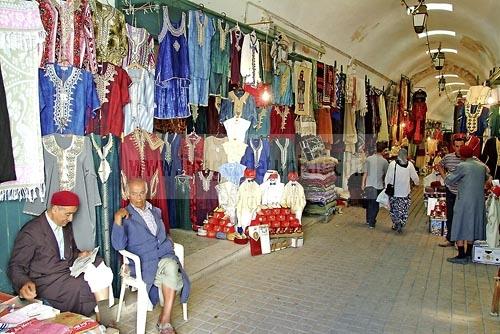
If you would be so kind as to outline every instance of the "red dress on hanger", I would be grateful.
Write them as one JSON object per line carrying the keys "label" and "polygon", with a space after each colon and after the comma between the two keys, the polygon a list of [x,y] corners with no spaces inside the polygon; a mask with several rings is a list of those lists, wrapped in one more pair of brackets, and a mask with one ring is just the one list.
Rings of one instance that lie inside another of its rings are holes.
{"label": "red dress on hanger", "polygon": [[206,219],[208,214],[214,210],[218,205],[218,198],[216,188],[215,188],[219,182],[220,177],[218,172],[209,170],[202,170],[194,174],[194,185],[193,189],[194,195],[191,201],[191,219],[193,223],[199,226],[203,224],[204,219]]}
{"label": "red dress on hanger", "polygon": [[125,191],[128,180],[135,178],[140,178],[146,181],[148,185],[148,194],[147,198],[152,204],[161,210],[162,218],[164,224],[167,232],[169,231],[169,226],[167,200],[161,154],[164,144],[162,140],[155,135],[141,129],[136,129],[125,137],[121,146],[121,155],[120,162],[121,166],[122,200],[122,205],[125,206],[126,202],[126,196]]}
{"label": "red dress on hanger", "polygon": [[200,136],[193,132],[182,139],[181,144],[181,157],[183,169],[186,175],[194,176],[193,175],[202,169],[203,161],[204,141],[203,137]]}

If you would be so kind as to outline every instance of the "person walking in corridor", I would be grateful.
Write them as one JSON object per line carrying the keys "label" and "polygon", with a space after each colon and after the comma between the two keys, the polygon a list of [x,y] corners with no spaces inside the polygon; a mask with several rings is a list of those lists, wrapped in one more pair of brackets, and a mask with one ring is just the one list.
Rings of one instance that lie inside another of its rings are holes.
{"label": "person walking in corridor", "polygon": [[371,155],[366,159],[362,181],[362,187],[366,200],[366,223],[370,228],[374,228],[376,224],[376,220],[379,210],[379,204],[376,200],[378,196],[384,188],[384,177],[388,168],[388,161],[381,155],[386,148],[386,142],[378,142],[376,145],[376,153]]}

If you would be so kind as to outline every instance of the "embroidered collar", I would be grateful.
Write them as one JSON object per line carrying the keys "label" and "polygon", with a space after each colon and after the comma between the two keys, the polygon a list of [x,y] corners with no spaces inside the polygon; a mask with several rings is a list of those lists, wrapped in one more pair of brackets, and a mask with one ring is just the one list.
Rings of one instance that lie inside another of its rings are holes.
{"label": "embroidered collar", "polygon": [[168,137],[168,133],[166,133],[164,138],[165,148],[165,159],[169,165],[172,161],[172,145],[175,141],[177,136],[177,133],[174,133],[172,137],[172,139],[169,143]]}
{"label": "embroidered collar", "polygon": [[249,140],[249,143],[251,148],[253,152],[254,158],[254,166],[256,170],[260,165],[260,159],[263,148],[263,141],[260,139],[258,139],[258,145],[256,148],[254,145],[253,140]]}
{"label": "embroidered collar", "polygon": [[205,192],[208,192],[210,189],[210,182],[212,181],[213,177],[213,171],[210,170],[207,176],[204,175],[203,171],[199,171],[198,174],[199,177],[202,182],[202,187]]}
{"label": "embroidered collar", "polygon": [[101,106],[108,101],[109,103],[108,94],[110,91],[109,87],[114,78],[117,73],[116,67],[110,63],[103,63],[102,68],[106,67],[103,74],[99,73],[99,70],[94,76],[94,78],[99,99]]}
{"label": "embroidered collar", "polygon": [[237,96],[234,91],[232,91],[228,93],[231,100],[232,100],[234,105],[233,108],[233,113],[235,117],[241,117],[243,112],[243,108],[247,101],[250,95],[247,91],[240,97]]}
{"label": "embroidered collar", "polygon": [[111,167],[108,161],[107,162],[107,157],[109,153],[113,147],[113,137],[110,135],[108,135],[108,141],[101,149],[97,143],[95,138],[99,136],[91,133],[90,139],[91,137],[92,144],[94,148],[100,159],[100,164],[98,170],[98,174],[100,179],[102,183],[106,183],[111,173]]}
{"label": "embroidered collar", "polygon": [[[205,39],[205,30],[208,24],[208,16],[206,15],[200,10],[195,12],[197,28],[198,35],[197,33],[197,40],[199,47],[203,47]],[[200,17],[204,17],[204,21],[202,22]]]}
{"label": "embroidered collar", "polygon": [[200,136],[195,137],[193,141],[193,138],[189,136],[187,136],[186,139],[186,145],[188,149],[188,160],[190,163],[194,163],[195,157],[195,149],[199,142],[200,142],[201,138]]}
{"label": "embroidered collar", "polygon": [[[224,51],[226,49],[226,45],[227,35],[230,29],[228,23],[223,21],[219,19],[218,22],[218,28],[220,36],[219,37],[219,46],[220,50]],[[223,29],[222,24],[223,23],[225,23],[225,27]]]}
{"label": "embroidered collar", "polygon": [[183,34],[185,38],[186,36],[185,21],[185,14],[186,13],[182,12],[181,20],[178,28],[175,28],[172,24],[169,17],[168,10],[168,6],[163,6],[163,20],[164,24],[167,28],[166,30],[162,30],[159,36],[158,35],[158,40],[161,42],[164,38],[168,30],[174,37],[179,37]]}

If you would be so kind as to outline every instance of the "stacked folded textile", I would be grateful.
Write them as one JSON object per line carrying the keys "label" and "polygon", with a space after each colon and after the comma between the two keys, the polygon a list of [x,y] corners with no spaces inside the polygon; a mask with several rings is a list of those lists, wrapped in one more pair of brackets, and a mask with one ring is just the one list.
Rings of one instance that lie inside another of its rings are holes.
{"label": "stacked folded textile", "polygon": [[323,157],[310,161],[302,161],[301,168],[301,183],[303,186],[307,203],[305,208],[305,212],[310,214],[327,215],[331,214],[335,209],[337,194],[335,190],[336,175],[335,170],[338,160],[328,157]]}

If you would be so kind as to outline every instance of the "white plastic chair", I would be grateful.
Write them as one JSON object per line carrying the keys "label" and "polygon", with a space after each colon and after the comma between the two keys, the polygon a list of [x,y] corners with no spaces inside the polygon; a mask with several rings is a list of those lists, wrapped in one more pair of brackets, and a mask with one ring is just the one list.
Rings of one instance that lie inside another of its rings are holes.
{"label": "white plastic chair", "polygon": [[[134,262],[135,266],[136,276],[134,277],[130,276],[122,277],[122,281],[117,314],[117,322],[119,322],[122,308],[125,291],[128,286],[137,289],[137,315],[136,334],[145,334],[147,311],[153,311],[153,306],[149,299],[148,293],[146,289],[146,284],[142,279],[140,257],[126,250],[120,250],[119,252],[123,258],[123,264],[125,265],[129,264],[130,260]],[[174,242],[174,251],[182,266],[184,267],[184,249],[183,245]],[[188,320],[187,311],[187,303],[183,303],[183,317],[186,322]],[[159,293],[161,293],[161,289],[159,289]]]}

